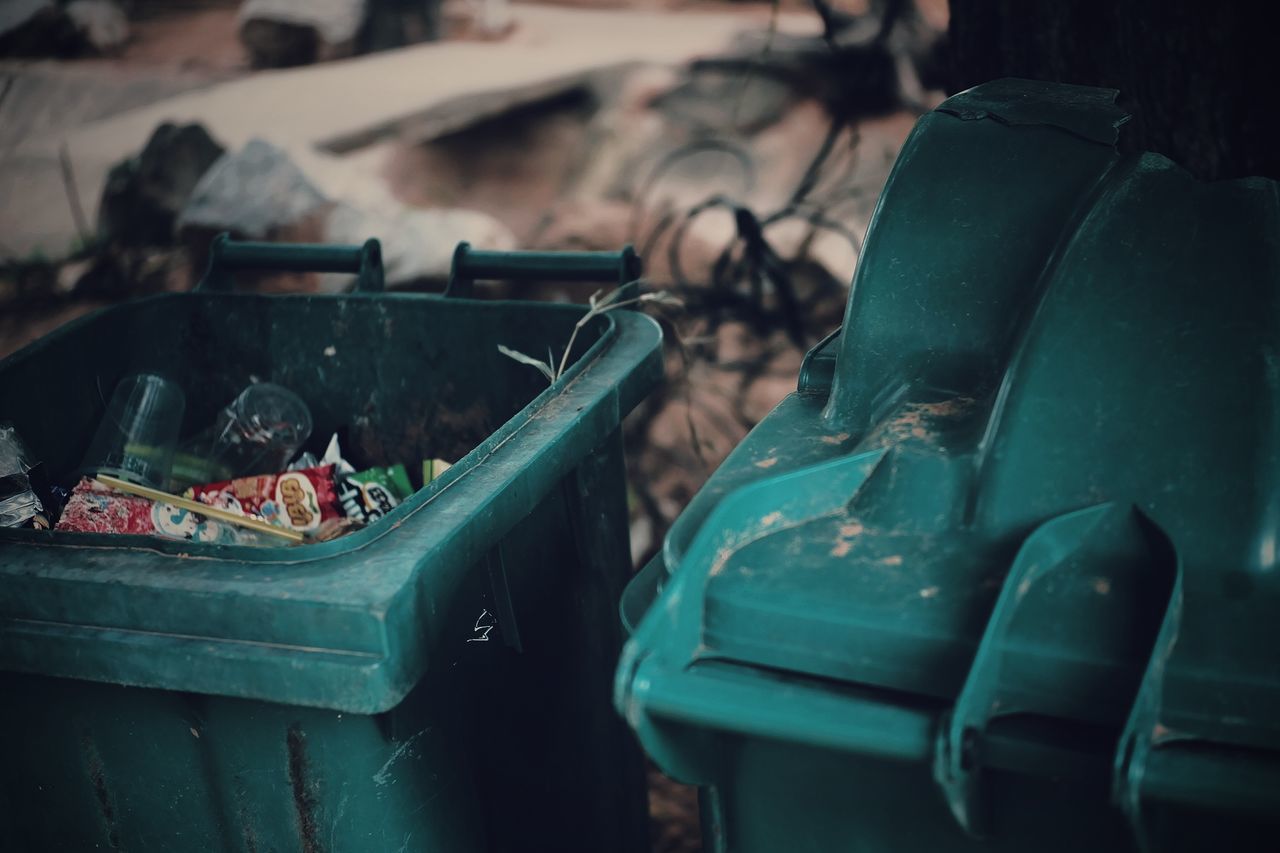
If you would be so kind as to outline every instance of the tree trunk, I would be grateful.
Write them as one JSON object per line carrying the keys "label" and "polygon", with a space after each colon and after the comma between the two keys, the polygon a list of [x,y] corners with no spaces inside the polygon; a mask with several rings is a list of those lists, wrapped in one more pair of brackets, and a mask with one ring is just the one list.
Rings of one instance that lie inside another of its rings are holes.
{"label": "tree trunk", "polygon": [[999,77],[1021,77],[1120,89],[1120,103],[1134,115],[1120,136],[1123,150],[1160,152],[1205,180],[1253,175],[1280,178],[1280,123],[1277,119],[1276,89],[1279,52],[1262,8],[1249,3],[1202,0],[951,0],[950,39],[952,54],[951,92]]}

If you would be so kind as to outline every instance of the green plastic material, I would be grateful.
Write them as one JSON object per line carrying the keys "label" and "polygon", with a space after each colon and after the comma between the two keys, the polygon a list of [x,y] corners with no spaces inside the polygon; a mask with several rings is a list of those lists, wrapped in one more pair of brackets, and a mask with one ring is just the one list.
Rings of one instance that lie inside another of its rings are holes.
{"label": "green plastic material", "polygon": [[1092,850],[1273,849],[1280,811],[1280,560],[1280,191],[1267,179],[1201,184],[1158,155],[1121,156],[1114,146],[1125,117],[1110,91],[1006,79],[959,94],[920,120],[902,152],[873,218],[842,329],[806,357],[798,388],[733,452],[671,529],[660,562],[623,595],[630,620],[656,595],[623,653],[614,701],[663,770],[706,788],[708,844],[713,850],[774,851],[804,843],[817,850]]}
{"label": "green plastic material", "polygon": [[456,246],[446,296],[470,297],[476,280],[549,280],[565,282],[612,282],[622,289],[622,297],[638,293],[638,283],[641,273],[640,259],[630,245],[617,252],[486,251],[473,249],[469,243],[463,242]]}
{"label": "green plastic material", "polygon": [[286,244],[231,241],[227,234],[220,234],[212,241],[208,267],[204,276],[197,285],[198,291],[229,290],[235,278],[229,273],[250,269],[268,271],[303,271],[356,274],[355,290],[361,292],[376,292],[384,290],[384,278],[379,241],[371,238],[361,246],[318,244]]}
{"label": "green plastic material", "polygon": [[[638,313],[613,312],[591,325],[566,375],[550,389],[540,374],[498,353],[498,343],[537,355],[565,343],[583,308],[543,303],[487,302],[368,291],[336,296],[250,296],[206,287],[195,293],[160,295],[109,309],[69,325],[0,363],[0,419],[11,420],[57,481],[73,471],[118,379],[135,371],[160,372],[187,391],[189,433],[253,379],[279,382],[308,400],[315,424],[310,449],[319,453],[334,430],[345,426],[348,456],[370,466],[439,458],[456,464],[373,526],[332,542],[288,548],[252,548],[137,537],[0,530],[0,850],[497,851],[554,850],[646,850],[643,766],[633,740],[609,707],[610,685],[622,639],[615,609],[630,569],[620,419],[661,380],[661,334],[655,323]],[[307,268],[336,257],[358,269],[355,247],[274,247],[276,264]],[[221,258],[261,260],[266,248],[231,245]]]}

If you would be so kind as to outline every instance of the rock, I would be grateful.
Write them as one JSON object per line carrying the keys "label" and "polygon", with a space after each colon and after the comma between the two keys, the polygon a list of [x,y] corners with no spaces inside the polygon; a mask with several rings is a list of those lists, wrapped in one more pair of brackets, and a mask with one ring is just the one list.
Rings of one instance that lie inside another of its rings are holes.
{"label": "rock", "polygon": [[510,7],[510,0],[472,0],[471,5],[473,9],[471,25],[472,30],[476,37],[480,38],[491,39],[499,38],[507,34],[513,28],[513,18]]}
{"label": "rock", "polygon": [[[384,192],[353,192],[349,184],[366,173],[334,158],[302,154],[299,161],[279,147],[255,138],[239,151],[223,156],[203,175],[178,221],[198,265],[203,243],[220,231],[230,231],[239,239],[359,244],[371,237],[380,239],[387,285],[395,286],[428,280],[439,282],[447,279],[456,243],[466,241],[487,249],[512,249],[517,243],[510,229],[486,213],[457,209],[423,209],[406,207]],[[345,289],[351,282],[350,275],[317,275],[291,283],[290,287],[335,292]]]}
{"label": "rock", "polygon": [[251,65],[255,68],[281,68],[311,64],[319,60],[321,51],[316,33],[312,28],[281,22],[252,20],[244,23],[240,29],[241,40],[249,54]]}
{"label": "rock", "polygon": [[[377,212],[369,212],[341,203],[329,214],[324,233],[325,242],[358,244],[373,236],[381,241],[386,285],[400,286],[423,281],[441,282],[448,278],[454,250],[459,242],[465,241],[485,250],[508,250],[516,248],[516,240],[511,230],[490,215],[466,209],[418,209],[405,207]],[[321,284],[321,290],[333,290],[341,286],[340,281],[326,281]]]}
{"label": "rock", "polygon": [[110,0],[74,0],[65,7],[67,16],[87,45],[99,53],[108,54],[119,50],[127,42],[130,33],[128,20],[122,9]]}
{"label": "rock", "polygon": [[283,149],[260,139],[252,139],[239,151],[223,155],[207,170],[196,185],[178,220],[178,230],[188,233],[205,232],[210,236],[222,231],[230,231],[240,238],[260,240],[279,236],[281,231],[302,228],[308,221],[322,216],[329,207],[329,202]]}
{"label": "rock", "polygon": [[129,27],[127,16],[113,0],[74,0],[63,7],[50,0],[0,0],[0,55],[27,56],[69,56],[89,50],[104,53],[116,52],[129,39]]}
{"label": "rock", "polygon": [[441,30],[447,40],[495,40],[508,34],[515,28],[514,17],[510,8],[510,0],[445,0],[441,5]]}
{"label": "rock", "polygon": [[367,22],[360,38],[360,50],[366,53],[397,48],[418,43],[437,40],[441,32],[441,0],[370,0]]}
{"label": "rock", "polygon": [[272,68],[293,66],[352,55],[366,15],[366,0],[245,0],[240,11],[240,35],[255,68]]}
{"label": "rock", "polygon": [[67,296],[73,294],[82,278],[88,273],[94,262],[90,259],[81,259],[63,264],[57,271],[54,286],[55,292],[61,296]]}
{"label": "rock", "polygon": [[4,37],[26,25],[39,16],[48,15],[56,9],[55,5],[52,0],[5,0],[0,6],[0,37]]}
{"label": "rock", "polygon": [[123,246],[166,245],[172,242],[176,218],[186,205],[201,177],[225,151],[200,124],[176,125],[167,122],[155,130],[140,155],[120,163],[109,172],[99,208],[98,236],[111,243]]}
{"label": "rock", "polygon": [[31,57],[72,55],[78,50],[80,41],[75,28],[62,8],[51,0],[0,0],[0,56]]}

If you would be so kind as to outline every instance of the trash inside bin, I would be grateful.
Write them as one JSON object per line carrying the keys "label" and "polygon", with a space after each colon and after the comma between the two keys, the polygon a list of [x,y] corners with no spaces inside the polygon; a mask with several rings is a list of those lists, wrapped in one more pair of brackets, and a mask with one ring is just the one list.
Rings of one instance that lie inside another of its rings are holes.
{"label": "trash inside bin", "polygon": [[[621,641],[615,606],[630,569],[620,419],[661,380],[660,330],[644,315],[620,310],[595,320],[581,333],[569,370],[555,385],[498,352],[498,344],[536,354],[565,344],[583,308],[545,303],[484,301],[380,292],[374,242],[363,248],[219,245],[202,288],[119,305],[69,325],[0,362],[0,416],[24,439],[23,469],[38,460],[55,481],[73,483],[115,387],[128,375],[160,375],[184,392],[183,435],[195,435],[254,382],[275,383],[304,399],[313,425],[302,451],[321,465],[336,432],[357,487],[402,491],[362,528],[332,542],[266,545],[6,527],[0,539],[0,850],[302,850],[644,850],[644,770],[632,738],[610,709],[610,683]],[[246,266],[361,272],[356,292],[346,295],[256,295],[232,291],[236,270]],[[495,278],[557,277],[556,256],[480,253]],[[581,254],[563,259],[572,279],[631,279],[633,255]],[[430,474],[417,492],[403,495],[410,473]]]}
{"label": "trash inside bin", "polygon": [[1000,80],[959,94],[920,120],[899,158],[870,228],[842,331],[808,354],[798,386],[737,448],[677,521],[665,542],[659,578],[641,578],[656,595],[623,653],[614,700],[658,766],[682,781],[706,786],[709,846],[727,851],[826,850],[1273,850],[1280,813],[1280,597],[1278,460],[1280,232],[1277,185],[1267,179],[1200,184],[1161,156],[1116,153],[1121,113],[1110,90]]}

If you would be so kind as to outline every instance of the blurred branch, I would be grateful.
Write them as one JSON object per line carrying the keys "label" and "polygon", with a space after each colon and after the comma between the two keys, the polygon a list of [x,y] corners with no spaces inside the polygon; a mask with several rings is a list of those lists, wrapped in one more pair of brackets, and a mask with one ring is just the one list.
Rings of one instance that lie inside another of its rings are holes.
{"label": "blurred branch", "polygon": [[83,244],[91,243],[92,233],[89,228],[80,197],[66,143],[64,141],[59,150],[59,159],[63,184],[77,232]]}

